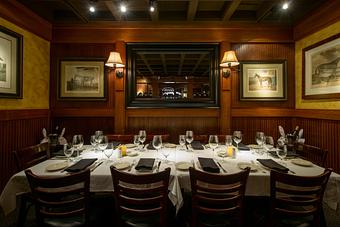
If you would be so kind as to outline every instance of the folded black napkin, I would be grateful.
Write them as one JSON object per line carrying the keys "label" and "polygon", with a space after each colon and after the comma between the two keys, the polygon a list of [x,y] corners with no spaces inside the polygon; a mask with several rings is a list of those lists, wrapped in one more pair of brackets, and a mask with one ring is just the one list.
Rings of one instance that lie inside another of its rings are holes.
{"label": "folded black napkin", "polygon": [[[300,156],[294,151],[287,151],[287,155],[286,158],[294,158]],[[278,157],[275,150],[270,150],[269,152],[272,156],[277,157]]]}
{"label": "folded black napkin", "polygon": [[213,159],[209,158],[206,158],[198,157],[199,162],[203,170],[209,172],[215,173],[219,173],[220,171],[219,167],[216,164]]}
{"label": "folded black napkin", "polygon": [[94,163],[97,159],[98,158],[94,158],[92,159],[81,159],[81,160],[65,169],[65,171],[70,172],[77,172],[83,170]]}
{"label": "folded black napkin", "polygon": [[139,162],[138,163],[135,168],[136,170],[141,171],[151,171],[153,168],[155,160],[154,158],[140,158]]}
{"label": "folded black napkin", "polygon": [[204,146],[202,145],[200,141],[192,141],[191,145],[192,149],[197,150],[204,150]]}
{"label": "folded black napkin", "polygon": [[283,172],[288,172],[289,170],[289,169],[279,164],[273,160],[271,159],[257,159],[257,161],[259,161],[262,165],[271,169]]}
{"label": "folded black napkin", "polygon": [[150,142],[146,147],[146,149],[151,150],[156,150],[156,148],[154,148],[152,142]]}
{"label": "folded black napkin", "polygon": [[[250,148],[245,145],[246,144],[240,143],[239,142],[238,147],[239,150],[250,151]],[[237,147],[237,145],[233,140],[233,146]]]}

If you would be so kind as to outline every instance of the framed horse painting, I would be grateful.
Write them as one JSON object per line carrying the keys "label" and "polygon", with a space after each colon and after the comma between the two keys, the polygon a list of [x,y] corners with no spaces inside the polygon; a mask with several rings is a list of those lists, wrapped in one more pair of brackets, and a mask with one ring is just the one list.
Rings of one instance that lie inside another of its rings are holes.
{"label": "framed horse painting", "polygon": [[104,63],[105,59],[64,59],[60,60],[59,75],[60,75],[59,82],[59,99],[74,100],[105,100],[106,95],[106,81],[104,77]]}
{"label": "framed horse painting", "polygon": [[302,80],[302,95],[303,99],[340,99],[340,34],[337,34],[303,49],[302,52],[303,60],[302,67],[303,65]]}
{"label": "framed horse painting", "polygon": [[255,101],[278,101],[287,99],[286,92],[287,74],[287,64],[286,60],[275,60],[273,61],[249,61],[240,63],[241,72],[240,83],[240,100]]}

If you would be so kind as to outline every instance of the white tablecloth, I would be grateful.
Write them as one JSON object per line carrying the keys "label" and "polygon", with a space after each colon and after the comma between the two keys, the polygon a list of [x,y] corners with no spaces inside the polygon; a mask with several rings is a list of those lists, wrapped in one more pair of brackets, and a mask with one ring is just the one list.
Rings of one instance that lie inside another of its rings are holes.
{"label": "white tablecloth", "polygon": [[[199,168],[197,157],[209,157],[214,159],[220,163],[229,173],[234,173],[240,171],[238,167],[239,162],[252,162],[257,165],[258,170],[250,173],[247,184],[246,191],[246,195],[257,196],[266,196],[270,195],[269,171],[258,164],[256,158],[273,158],[267,154],[260,155],[253,151],[239,151],[235,159],[229,158],[222,158],[217,155],[218,151],[226,148],[222,145],[214,152],[210,149],[208,149],[190,152],[176,148],[161,148],[164,149],[170,149],[170,154],[168,157],[169,162],[165,162],[161,151],[146,150],[148,151],[138,152],[138,156],[131,157],[127,156],[120,158],[118,150],[115,150],[109,162],[105,161],[93,171],[91,173],[91,179],[90,190],[94,192],[113,191],[113,186],[109,166],[114,163],[119,162],[136,162],[141,158],[156,158],[156,165],[160,159],[161,161],[160,171],[167,167],[171,167],[171,174],[169,188],[169,197],[178,212],[183,203],[181,188],[190,192],[190,181],[188,171],[177,170],[175,164],[181,161],[192,162],[193,159],[196,168]],[[0,197],[0,205],[6,215],[16,210],[16,197],[18,193],[26,192],[30,190],[27,180],[23,171],[11,176]],[[332,208],[336,210],[340,202],[340,174],[332,173],[325,192],[324,201]],[[288,159],[284,164],[298,175],[310,176],[321,174],[324,169],[318,166],[306,167],[295,165]],[[58,162],[62,162],[66,160],[50,159],[32,167],[32,171],[36,174],[41,175],[59,176],[68,173],[59,171],[51,172],[46,171],[47,166]],[[102,152],[87,149],[81,153],[81,158],[98,158],[98,160],[107,159]],[[133,167],[131,173],[137,173]]]}

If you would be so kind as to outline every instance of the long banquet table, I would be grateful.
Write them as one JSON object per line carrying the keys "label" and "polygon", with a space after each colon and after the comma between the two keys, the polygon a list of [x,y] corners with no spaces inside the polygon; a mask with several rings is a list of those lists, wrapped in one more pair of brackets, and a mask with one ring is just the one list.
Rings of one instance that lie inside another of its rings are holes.
{"label": "long banquet table", "polygon": [[[194,151],[181,150],[178,145],[176,148],[161,148],[170,150],[167,163],[161,151],[147,150],[140,152],[133,148],[128,149],[128,152],[137,153],[137,156],[130,156],[120,157],[118,150],[115,150],[109,161],[105,160],[108,158],[100,151],[95,151],[89,146],[85,146],[86,149],[81,153],[81,158],[96,158],[103,163],[91,172],[91,177],[90,192],[106,192],[113,191],[112,181],[109,166],[121,162],[135,163],[141,158],[156,158],[155,165],[161,160],[160,171],[171,166],[171,174],[169,188],[169,197],[178,212],[183,204],[182,192],[181,189],[185,191],[190,191],[190,182],[188,170],[180,170],[176,168],[176,163],[184,161],[194,163],[195,168],[200,168],[198,161],[198,157],[205,157],[212,158],[220,163],[227,172],[225,173],[221,170],[221,174],[226,174],[234,173],[240,171],[238,163],[242,162],[255,163],[257,171],[252,171],[249,176],[246,189],[246,195],[257,196],[268,196],[270,192],[270,185],[269,181],[270,171],[259,164],[255,159],[262,158],[271,158],[278,161],[267,153],[260,154],[251,149],[250,151],[239,151],[236,158],[222,158],[217,155],[222,149],[227,149],[222,144],[214,152],[206,146],[204,150],[192,150]],[[11,177],[4,189],[0,197],[0,206],[3,210],[5,216],[16,210],[16,198],[17,194],[30,191],[29,186],[25,174],[21,171]],[[339,207],[340,201],[340,174],[332,173],[325,192],[324,201],[328,206],[335,210]],[[322,167],[315,165],[308,167],[301,166],[293,164],[289,158],[282,163],[294,173],[298,175],[309,176],[321,174],[324,170]],[[36,165],[30,168],[35,174],[49,176],[58,176],[66,174],[68,172],[56,171],[46,171],[46,167],[52,164],[65,161],[57,158],[52,158]],[[132,173],[140,174],[134,168],[123,170]]]}

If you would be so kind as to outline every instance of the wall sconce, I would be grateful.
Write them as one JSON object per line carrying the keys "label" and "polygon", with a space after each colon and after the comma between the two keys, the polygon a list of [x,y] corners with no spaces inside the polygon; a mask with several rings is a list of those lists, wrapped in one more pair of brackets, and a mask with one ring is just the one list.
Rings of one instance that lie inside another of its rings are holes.
{"label": "wall sconce", "polygon": [[120,53],[116,52],[110,52],[109,58],[105,64],[105,65],[116,69],[116,77],[121,78],[124,76],[123,69],[125,66],[122,61],[121,56],[120,58]]}
{"label": "wall sconce", "polygon": [[231,67],[233,67],[239,65],[239,63],[235,53],[235,51],[227,51],[223,53],[225,54],[224,55],[222,61],[220,65],[221,68],[222,66],[222,76],[226,78],[230,76],[231,72]]}

